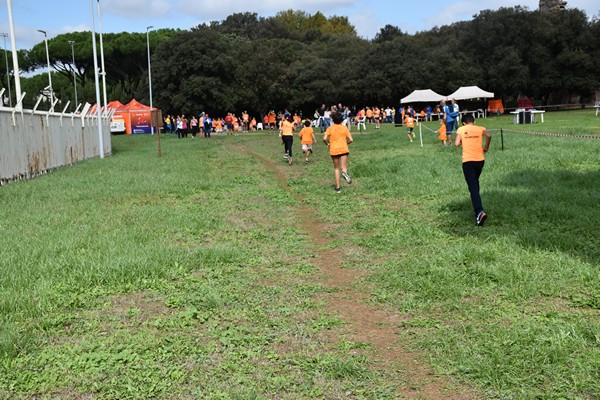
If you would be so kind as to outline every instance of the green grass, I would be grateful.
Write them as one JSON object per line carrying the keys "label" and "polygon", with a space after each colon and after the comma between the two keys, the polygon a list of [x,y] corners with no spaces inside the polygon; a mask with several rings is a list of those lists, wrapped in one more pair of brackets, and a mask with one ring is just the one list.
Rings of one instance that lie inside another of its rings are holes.
{"label": "green grass", "polygon": [[[351,148],[350,171],[356,181],[339,195],[334,194],[331,163],[322,144],[317,142],[312,163],[286,166],[281,158],[282,148],[276,136],[216,137],[210,141],[163,137],[163,157],[157,158],[154,138],[146,136],[113,137],[113,157],[83,162],[34,180],[9,185],[0,189],[3,248],[0,262],[0,398],[102,398],[113,399],[182,398],[245,399],[272,398],[397,398],[398,370],[377,367],[372,345],[346,339],[347,322],[330,315],[320,299],[331,289],[319,284],[320,272],[313,266],[313,242],[300,228],[296,194],[318,219],[331,225],[325,235],[344,250],[343,266],[364,271],[366,277],[356,285],[377,306],[401,314],[399,344],[421,354],[438,373],[477,389],[486,398],[525,399],[549,398],[588,399],[600,397],[600,234],[596,223],[600,220],[600,140],[539,136],[504,131],[504,151],[497,129],[600,135],[598,120],[590,110],[546,113],[544,124],[512,126],[512,118],[502,115],[477,122],[495,131],[481,180],[483,203],[490,216],[485,228],[475,228],[467,190],[460,168],[460,149],[440,147],[434,134],[424,129],[424,147],[407,141],[404,129],[385,126],[380,132],[356,136]],[[289,191],[281,188],[274,173],[259,160],[235,147],[237,143],[271,160],[286,173]]]}

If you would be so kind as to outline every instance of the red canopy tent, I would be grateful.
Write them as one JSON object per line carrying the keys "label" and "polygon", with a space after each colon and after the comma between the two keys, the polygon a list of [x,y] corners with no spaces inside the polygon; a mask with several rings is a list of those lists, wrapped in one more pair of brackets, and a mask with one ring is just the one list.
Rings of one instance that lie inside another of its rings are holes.
{"label": "red canopy tent", "polygon": [[[156,121],[160,121],[160,117],[157,113],[157,109],[144,105],[133,98],[128,104],[124,105],[118,101],[113,101],[107,104],[107,107],[115,110],[111,122],[111,131],[125,131],[126,134],[148,133],[152,133],[152,126],[151,122],[154,117],[154,127],[156,131],[161,125]],[[92,115],[96,113],[96,104],[89,109],[88,114]],[[114,125],[115,129],[112,128]]]}

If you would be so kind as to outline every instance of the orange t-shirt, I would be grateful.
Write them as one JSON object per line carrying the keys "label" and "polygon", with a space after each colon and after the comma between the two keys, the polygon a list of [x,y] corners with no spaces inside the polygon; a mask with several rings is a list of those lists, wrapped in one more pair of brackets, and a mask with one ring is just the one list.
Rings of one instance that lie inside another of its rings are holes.
{"label": "orange t-shirt", "polygon": [[313,142],[313,138],[314,132],[313,128],[309,127],[304,127],[299,133],[299,135],[301,139],[301,144],[312,144]]}
{"label": "orange t-shirt", "polygon": [[293,123],[286,120],[282,121],[282,135],[287,136],[292,136],[293,134],[293,129],[294,125]]}
{"label": "orange t-shirt", "polygon": [[470,124],[461,126],[457,131],[457,135],[461,136],[462,146],[462,162],[475,161],[483,161],[485,158],[482,143],[483,133],[486,129],[482,127]]}
{"label": "orange t-shirt", "polygon": [[444,124],[442,124],[438,130],[437,132],[439,133],[438,138],[440,140],[446,140],[447,138],[447,134],[446,125]]}
{"label": "orange t-shirt", "polygon": [[414,124],[415,120],[413,117],[408,116],[405,118],[405,122],[408,128],[414,128]]}
{"label": "orange t-shirt", "polygon": [[329,148],[331,156],[335,156],[349,153],[347,138],[351,139],[351,135],[349,131],[346,126],[339,124],[334,124],[327,129],[325,133],[325,138],[329,137],[329,142],[330,144]]}

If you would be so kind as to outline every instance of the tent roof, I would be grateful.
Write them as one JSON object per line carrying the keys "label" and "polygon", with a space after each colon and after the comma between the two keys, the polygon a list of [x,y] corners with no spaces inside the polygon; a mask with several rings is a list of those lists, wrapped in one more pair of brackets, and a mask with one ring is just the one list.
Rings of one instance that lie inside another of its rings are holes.
{"label": "tent roof", "polygon": [[117,110],[119,110],[125,108],[125,104],[124,106],[120,101],[116,100],[108,103],[107,105],[109,108],[113,108]]}
{"label": "tent roof", "polygon": [[446,97],[439,94],[430,89],[423,90],[415,90],[407,96],[401,99],[402,104],[406,103],[419,102],[438,102],[446,98]]}
{"label": "tent roof", "polygon": [[134,99],[129,102],[129,103],[125,105],[125,109],[126,108],[131,111],[149,111],[150,107],[143,104]]}
{"label": "tent roof", "polygon": [[452,99],[461,100],[477,98],[494,98],[494,92],[488,92],[479,88],[478,86],[465,86],[459,88],[453,93],[448,96],[448,99]]}

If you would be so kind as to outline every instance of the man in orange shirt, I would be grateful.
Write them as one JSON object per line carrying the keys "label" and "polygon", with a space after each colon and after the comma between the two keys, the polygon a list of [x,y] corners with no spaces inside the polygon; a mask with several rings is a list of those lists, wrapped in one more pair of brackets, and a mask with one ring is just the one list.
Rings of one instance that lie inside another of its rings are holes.
{"label": "man in orange shirt", "polygon": [[325,132],[323,140],[328,147],[334,166],[335,183],[336,193],[340,193],[340,174],[348,184],[352,184],[352,179],[348,174],[347,163],[349,152],[348,146],[353,140],[351,134],[346,126],[342,125],[343,118],[342,114],[338,112],[334,112],[331,116],[334,125],[330,126]]}
{"label": "man in orange shirt", "polygon": [[[488,151],[491,140],[491,135],[485,128],[474,125],[474,119],[472,115],[466,114],[462,120],[463,126],[458,129],[454,145],[458,147],[462,145],[462,166],[463,172],[469,191],[475,214],[476,226],[483,226],[487,216],[483,209],[480,193],[479,178],[483,168],[485,159],[484,154]],[[485,144],[482,148],[482,140],[485,135]]]}

